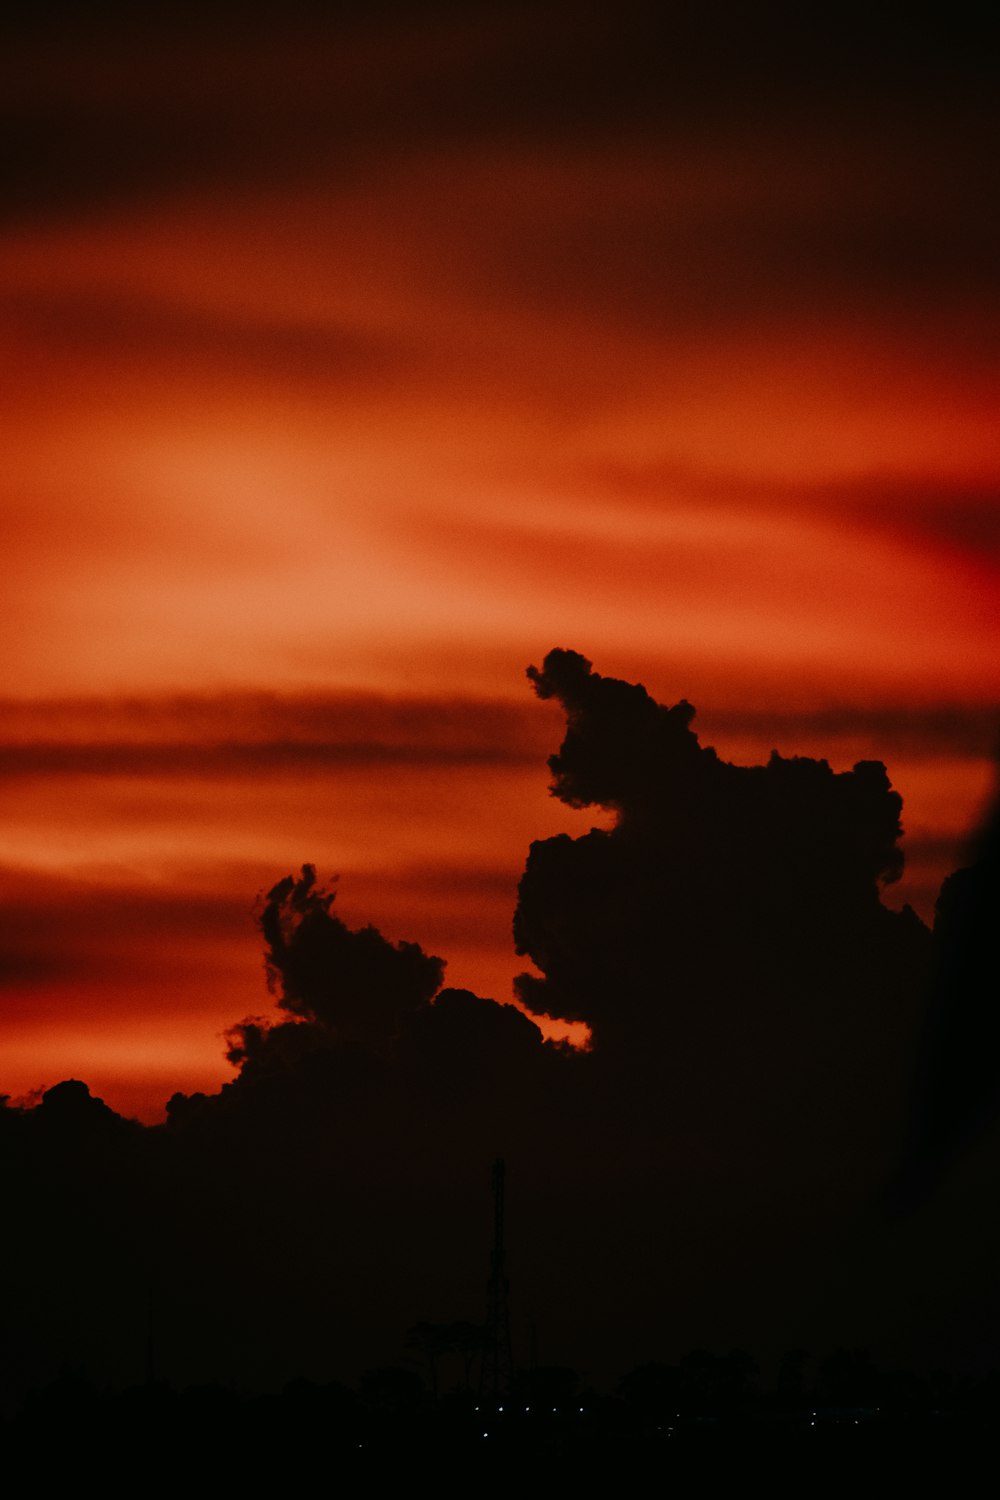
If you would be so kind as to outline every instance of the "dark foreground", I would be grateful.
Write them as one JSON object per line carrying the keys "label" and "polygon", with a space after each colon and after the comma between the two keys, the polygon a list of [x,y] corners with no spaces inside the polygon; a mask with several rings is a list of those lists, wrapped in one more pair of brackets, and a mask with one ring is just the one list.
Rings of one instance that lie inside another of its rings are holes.
{"label": "dark foreground", "polygon": [[265,1483],[297,1488],[319,1472],[327,1484],[393,1474],[429,1477],[546,1475],[582,1481],[599,1475],[660,1477],[663,1481],[751,1477],[778,1484],[844,1482],[942,1480],[991,1458],[1000,1426],[1000,1409],[982,1387],[968,1390],[943,1407],[796,1406],[793,1410],[764,1398],[740,1412],[656,1410],[620,1396],[585,1396],[556,1407],[540,1402],[459,1394],[435,1400],[418,1391],[409,1371],[385,1371],[362,1382],[361,1391],[294,1381],[280,1395],[248,1397],[217,1387],[176,1392],[158,1383],[119,1392],[102,1392],[71,1376],[29,1396],[1,1428],[6,1473],[51,1480],[87,1477],[133,1484],[223,1481],[254,1490]]}

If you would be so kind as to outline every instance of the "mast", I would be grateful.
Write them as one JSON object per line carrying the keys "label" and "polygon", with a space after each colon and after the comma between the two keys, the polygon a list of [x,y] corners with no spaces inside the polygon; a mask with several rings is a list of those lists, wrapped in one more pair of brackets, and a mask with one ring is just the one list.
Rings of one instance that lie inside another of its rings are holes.
{"label": "mast", "polygon": [[487,1393],[497,1396],[509,1392],[513,1382],[513,1364],[509,1308],[509,1284],[506,1274],[504,1233],[505,1229],[505,1161],[498,1157],[491,1167],[491,1180],[494,1202],[494,1234],[488,1287],[487,1344],[484,1354],[482,1386]]}

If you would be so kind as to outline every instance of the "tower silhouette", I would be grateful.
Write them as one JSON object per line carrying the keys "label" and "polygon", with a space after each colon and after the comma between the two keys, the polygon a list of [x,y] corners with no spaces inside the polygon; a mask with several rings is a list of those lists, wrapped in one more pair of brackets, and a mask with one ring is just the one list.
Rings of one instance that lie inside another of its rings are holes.
{"label": "tower silhouette", "polygon": [[486,1335],[481,1382],[482,1392],[497,1395],[509,1392],[513,1382],[513,1364],[509,1309],[509,1283],[506,1275],[504,1233],[505,1195],[505,1161],[498,1157],[491,1167],[491,1179],[494,1201],[494,1236],[488,1288]]}

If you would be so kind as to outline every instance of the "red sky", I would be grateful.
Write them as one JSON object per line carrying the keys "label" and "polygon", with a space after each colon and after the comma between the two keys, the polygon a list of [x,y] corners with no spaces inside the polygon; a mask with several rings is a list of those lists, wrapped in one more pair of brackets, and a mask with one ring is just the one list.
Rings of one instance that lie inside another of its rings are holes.
{"label": "red sky", "polygon": [[695,702],[703,737],[729,756],[824,753],[837,768],[881,757],[904,798],[908,876],[886,897],[931,915],[935,888],[992,785],[1000,583],[996,233],[982,189],[995,147],[973,38],[838,34],[747,35],[737,7],[714,29],[678,8],[629,6],[612,16],[547,8],[369,10],[323,22],[304,6],[227,29],[153,13],[87,30],[56,16],[13,35],[2,62],[7,138],[24,144],[7,181],[0,248],[7,649],[0,719],[3,814],[0,853],[0,1088],[17,1095],[75,1074],[118,1107],[154,1119],[171,1091],[219,1085],[224,1027],[269,1007],[252,913],[256,894],[305,860],[340,878],[342,914],[443,954],[450,981],[506,1000],[516,971],[509,921],[529,840],[592,823],[549,799],[544,761],[560,740],[559,716],[530,697],[523,670],[556,644],[584,651],[601,671],[640,680],[660,698]]}

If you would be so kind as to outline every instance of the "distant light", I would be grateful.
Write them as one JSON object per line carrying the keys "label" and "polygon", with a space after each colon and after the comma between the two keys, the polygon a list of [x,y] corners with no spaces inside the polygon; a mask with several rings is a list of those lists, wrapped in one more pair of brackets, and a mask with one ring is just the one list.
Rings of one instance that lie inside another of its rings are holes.
{"label": "distant light", "polygon": [[578,1409],[580,1413],[583,1413],[584,1409],[582,1406]]}
{"label": "distant light", "polygon": [[497,1411],[502,1413],[504,1409],[503,1406],[499,1406]]}

